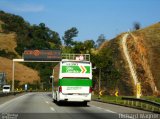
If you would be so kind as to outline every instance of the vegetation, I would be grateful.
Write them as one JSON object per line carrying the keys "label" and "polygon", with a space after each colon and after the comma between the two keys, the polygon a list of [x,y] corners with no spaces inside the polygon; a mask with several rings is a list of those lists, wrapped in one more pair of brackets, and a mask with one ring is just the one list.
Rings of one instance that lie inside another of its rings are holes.
{"label": "vegetation", "polygon": [[141,27],[140,23],[139,22],[135,22],[133,25],[133,29],[136,30],[140,29]]}
{"label": "vegetation", "polygon": [[1,56],[0,54],[0,56],[8,58],[8,59],[12,59],[16,57],[17,55],[13,52],[7,52],[7,51],[3,49],[1,50],[0,51]]}
{"label": "vegetation", "polygon": [[[140,49],[142,53],[143,50],[143,54],[141,53],[142,55],[138,55],[141,56],[141,60],[143,58],[142,62],[144,62],[145,57],[148,61],[145,65],[148,65],[153,76],[154,80],[155,83],[158,90],[160,90],[160,72],[159,74],[160,68],[160,29],[160,23],[157,23],[143,29],[139,29],[138,31],[134,31],[133,34],[137,39],[139,45],[139,49]],[[151,82],[146,80],[148,80],[147,77],[150,77],[146,75],[148,74],[144,74],[147,72],[145,67],[143,66],[141,69],[140,65],[140,61],[139,63],[138,61],[137,66],[140,66],[136,69],[138,70],[138,74],[140,74],[142,78],[141,79],[142,85],[146,92],[144,93],[149,94],[149,91],[146,90],[148,87],[148,90],[150,90],[149,87],[150,85],[151,84],[148,84],[149,86],[145,83],[150,83]],[[142,46],[142,45],[144,45],[144,49]],[[144,72],[143,70],[144,68]],[[141,48],[140,46],[141,45]],[[133,50],[132,51],[133,53]]]}
{"label": "vegetation", "polygon": [[76,27],[72,27],[72,28],[66,31],[65,32],[63,37],[64,43],[67,47],[70,46],[72,46],[74,43],[73,38],[76,37],[77,37],[78,33],[78,31]]}

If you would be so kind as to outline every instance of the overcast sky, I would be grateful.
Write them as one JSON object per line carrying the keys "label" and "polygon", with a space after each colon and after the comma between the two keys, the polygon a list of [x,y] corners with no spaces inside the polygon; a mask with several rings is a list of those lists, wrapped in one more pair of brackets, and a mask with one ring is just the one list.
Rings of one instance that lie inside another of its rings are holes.
{"label": "overcast sky", "polygon": [[22,16],[25,20],[32,24],[38,24],[42,22],[46,24],[46,26],[53,30],[58,32],[60,34],[61,38],[66,30],[72,27],[76,27],[79,31],[78,37],[75,39],[81,41],[89,39],[97,40],[97,39],[100,34],[104,34],[107,39],[114,38],[116,35],[126,31],[133,28],[133,22],[139,22],[143,28],[144,27],[151,25],[160,21],[160,0],[0,0],[0,10]]}

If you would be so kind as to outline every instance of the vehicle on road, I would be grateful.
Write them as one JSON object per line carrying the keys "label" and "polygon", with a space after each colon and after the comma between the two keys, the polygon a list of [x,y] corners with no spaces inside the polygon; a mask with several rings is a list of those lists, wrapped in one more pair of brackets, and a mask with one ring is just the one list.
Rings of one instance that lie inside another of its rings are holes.
{"label": "vehicle on road", "polygon": [[11,89],[10,90],[10,85],[4,85],[3,88],[2,92],[5,93],[10,93]]}
{"label": "vehicle on road", "polygon": [[76,54],[69,54],[62,57],[62,61],[54,68],[54,74],[53,89],[52,93],[53,99],[55,102],[60,103],[61,101],[72,102],[81,102],[85,105],[87,105],[87,102],[91,101],[92,83],[92,65],[90,61],[90,56],[89,54],[79,55],[79,56]]}

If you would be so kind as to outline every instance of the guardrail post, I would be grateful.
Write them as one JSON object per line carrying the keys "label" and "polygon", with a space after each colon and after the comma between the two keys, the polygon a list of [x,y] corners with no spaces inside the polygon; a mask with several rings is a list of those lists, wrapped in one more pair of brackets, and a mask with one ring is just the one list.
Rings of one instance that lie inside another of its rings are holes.
{"label": "guardrail post", "polygon": [[140,106],[141,104],[141,108],[143,108],[143,103],[141,101]]}
{"label": "guardrail post", "polygon": [[136,108],[138,106],[138,102],[136,100]]}
{"label": "guardrail post", "polygon": [[131,106],[133,106],[133,101],[131,101]]}
{"label": "guardrail post", "polygon": [[127,105],[129,105],[129,99],[127,102]]}
{"label": "guardrail post", "polygon": [[147,103],[146,105],[146,109],[148,110],[149,109],[149,105]]}
{"label": "guardrail post", "polygon": [[152,111],[154,111],[154,106],[152,106]]}

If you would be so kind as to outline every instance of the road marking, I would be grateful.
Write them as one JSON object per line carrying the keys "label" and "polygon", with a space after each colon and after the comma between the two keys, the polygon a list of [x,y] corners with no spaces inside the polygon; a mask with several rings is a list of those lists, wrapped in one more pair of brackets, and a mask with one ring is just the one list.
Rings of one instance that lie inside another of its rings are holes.
{"label": "road marking", "polygon": [[48,101],[44,101],[48,104],[50,103]]}
{"label": "road marking", "polygon": [[56,110],[52,107],[49,108],[53,111],[54,111]]}
{"label": "road marking", "polygon": [[91,106],[102,110],[106,111],[110,113],[118,113],[107,109],[105,109],[101,107],[93,106],[95,105],[89,105]]}

